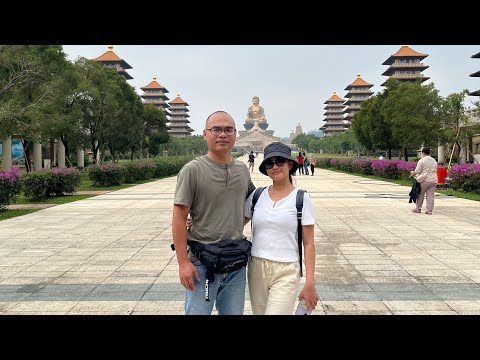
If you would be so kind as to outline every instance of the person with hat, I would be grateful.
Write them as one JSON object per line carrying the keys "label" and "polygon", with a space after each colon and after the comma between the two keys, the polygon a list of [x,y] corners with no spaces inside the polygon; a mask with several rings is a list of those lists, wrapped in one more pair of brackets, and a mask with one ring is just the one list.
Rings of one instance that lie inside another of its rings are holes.
{"label": "person with hat", "polygon": [[[291,175],[295,173],[299,166],[296,160],[292,157],[290,147],[280,142],[273,142],[264,148],[264,159],[259,167],[259,171],[272,179],[273,183],[261,193],[252,216],[252,203],[253,193],[245,200],[244,214],[247,219],[252,219],[252,241],[251,258],[248,265],[248,283],[253,315],[292,315],[297,297],[300,280],[300,269],[297,236],[296,196],[299,189],[293,185]],[[315,262],[314,234],[315,212],[313,204],[309,194],[305,193],[302,214],[303,245],[305,254],[306,276],[306,283],[297,298],[301,301],[305,301],[306,309],[313,310],[317,306],[318,298],[314,284]]]}

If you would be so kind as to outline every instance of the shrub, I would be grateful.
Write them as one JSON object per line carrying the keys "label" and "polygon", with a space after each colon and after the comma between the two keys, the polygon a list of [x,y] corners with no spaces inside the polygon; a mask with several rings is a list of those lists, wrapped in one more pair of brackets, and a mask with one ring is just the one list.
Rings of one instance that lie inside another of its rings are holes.
{"label": "shrub", "polygon": [[19,171],[17,167],[13,166],[9,171],[0,172],[0,210],[4,210],[9,203],[15,202],[16,198],[20,193],[21,189],[21,184],[20,175]]}
{"label": "shrub", "polygon": [[73,194],[76,192],[76,188],[80,185],[80,173],[78,169],[74,168],[55,168],[32,172],[25,174],[22,178],[23,190],[27,198],[37,200],[56,195],[56,196],[60,196],[68,194]]}
{"label": "shrub", "polygon": [[112,163],[108,164],[96,165],[96,164],[88,166],[88,171],[89,177],[92,181],[94,186],[109,186],[120,185],[124,176],[122,168],[116,163]]}

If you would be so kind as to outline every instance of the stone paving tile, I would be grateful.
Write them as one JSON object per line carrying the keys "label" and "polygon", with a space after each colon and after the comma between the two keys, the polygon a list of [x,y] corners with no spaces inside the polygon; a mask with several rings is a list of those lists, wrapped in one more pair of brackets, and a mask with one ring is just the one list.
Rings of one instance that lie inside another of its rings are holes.
{"label": "stone paving tile", "polygon": [[394,300],[392,301],[384,301],[384,303],[392,312],[401,311],[445,311],[449,312],[454,310],[445,302],[441,301],[400,301]]}
{"label": "stone paving tile", "polygon": [[368,284],[385,284],[383,283],[391,284],[395,284],[402,283],[400,284],[420,283],[418,282],[420,281],[415,278],[409,276],[407,277],[386,277],[375,276],[371,277],[364,277],[365,282]]}
{"label": "stone paving tile", "polygon": [[130,314],[138,303],[138,301],[81,301],[75,305],[67,314],[73,315],[74,314],[126,314]]}
{"label": "stone paving tile", "polygon": [[29,315],[33,316],[44,315],[51,315],[62,316],[67,314],[67,312],[65,311],[40,311],[36,310],[38,311],[7,311],[0,315]]}
{"label": "stone paving tile", "polygon": [[374,314],[382,315],[391,314],[391,311],[387,308],[383,302],[379,301],[321,301],[323,308],[327,315],[332,314],[338,315],[345,314],[356,314],[360,315],[369,314],[373,315]]}
{"label": "stone paving tile", "polygon": [[19,301],[0,301],[0,314],[1,314],[7,311],[17,304],[20,303],[20,299]]}
{"label": "stone paving tile", "polygon": [[79,301],[24,301],[8,309],[7,313],[16,312],[61,312],[66,313],[72,309]]}
{"label": "stone paving tile", "polygon": [[445,315],[459,315],[459,313],[455,311],[427,311],[429,310],[421,311],[397,311],[393,310],[393,315]]}

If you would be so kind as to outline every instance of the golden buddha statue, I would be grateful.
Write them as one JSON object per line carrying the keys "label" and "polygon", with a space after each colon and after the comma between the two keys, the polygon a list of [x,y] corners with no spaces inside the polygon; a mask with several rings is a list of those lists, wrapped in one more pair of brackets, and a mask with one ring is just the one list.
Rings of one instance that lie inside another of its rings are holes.
{"label": "golden buddha statue", "polygon": [[253,105],[249,107],[246,121],[244,121],[248,124],[253,124],[257,121],[260,125],[266,123],[266,120],[263,107],[259,105],[259,97],[255,96],[252,100],[253,101]]}

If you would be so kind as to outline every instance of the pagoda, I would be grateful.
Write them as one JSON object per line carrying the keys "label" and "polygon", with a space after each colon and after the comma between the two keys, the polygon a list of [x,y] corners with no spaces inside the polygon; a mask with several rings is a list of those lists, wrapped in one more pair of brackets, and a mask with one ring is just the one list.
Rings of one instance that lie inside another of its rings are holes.
{"label": "pagoda", "polygon": [[166,115],[170,116],[168,109],[171,106],[165,101],[170,99],[164,94],[169,92],[164,86],[160,85],[157,81],[157,77],[155,75],[152,81],[147,85],[140,88],[146,93],[140,96],[144,99],[144,104],[151,104],[160,109],[164,111]]}
{"label": "pagoda", "polygon": [[[402,46],[397,52],[389,57],[382,65],[389,65],[389,68],[381,75],[404,82],[415,82],[418,78],[422,83],[430,78],[420,73],[429,67],[420,62],[420,61],[429,55],[420,53],[419,53],[407,46]],[[386,86],[386,81],[380,86]]]}
{"label": "pagoda", "polygon": [[332,96],[324,103],[326,104],[325,108],[326,112],[323,114],[326,116],[324,120],[326,123],[318,130],[322,130],[326,137],[327,136],[337,133],[341,133],[346,131],[343,115],[343,108],[346,107],[342,104],[346,101],[337,95],[335,90]]}
{"label": "pagoda", "polygon": [[[480,89],[469,93],[470,96],[480,96]],[[470,77],[480,77],[480,70],[474,73],[470,74]],[[471,58],[480,58],[480,51],[479,53],[472,55]]]}
{"label": "pagoda", "polygon": [[190,110],[187,109],[188,103],[181,99],[180,94],[177,94],[177,97],[169,103],[170,111],[170,117],[169,134],[174,137],[178,137],[180,138],[190,136],[194,130],[190,128],[188,124],[190,121],[186,118],[191,117],[186,113]]}
{"label": "pagoda", "polygon": [[129,64],[119,57],[113,51],[113,46],[109,44],[108,49],[105,53],[98,57],[92,60],[96,61],[101,62],[104,66],[114,68],[116,69],[117,73],[121,75],[127,80],[133,79],[133,77],[129,75],[126,71],[126,69],[133,69]]}
{"label": "pagoda", "polygon": [[344,126],[349,127],[352,121],[354,115],[360,111],[361,107],[361,103],[369,98],[373,93],[370,89],[373,85],[373,84],[368,83],[362,79],[360,74],[357,74],[357,77],[354,82],[349,85],[344,89],[348,91],[345,97],[349,99],[347,99],[344,104],[347,108],[343,112],[347,115],[343,118],[348,121]]}

